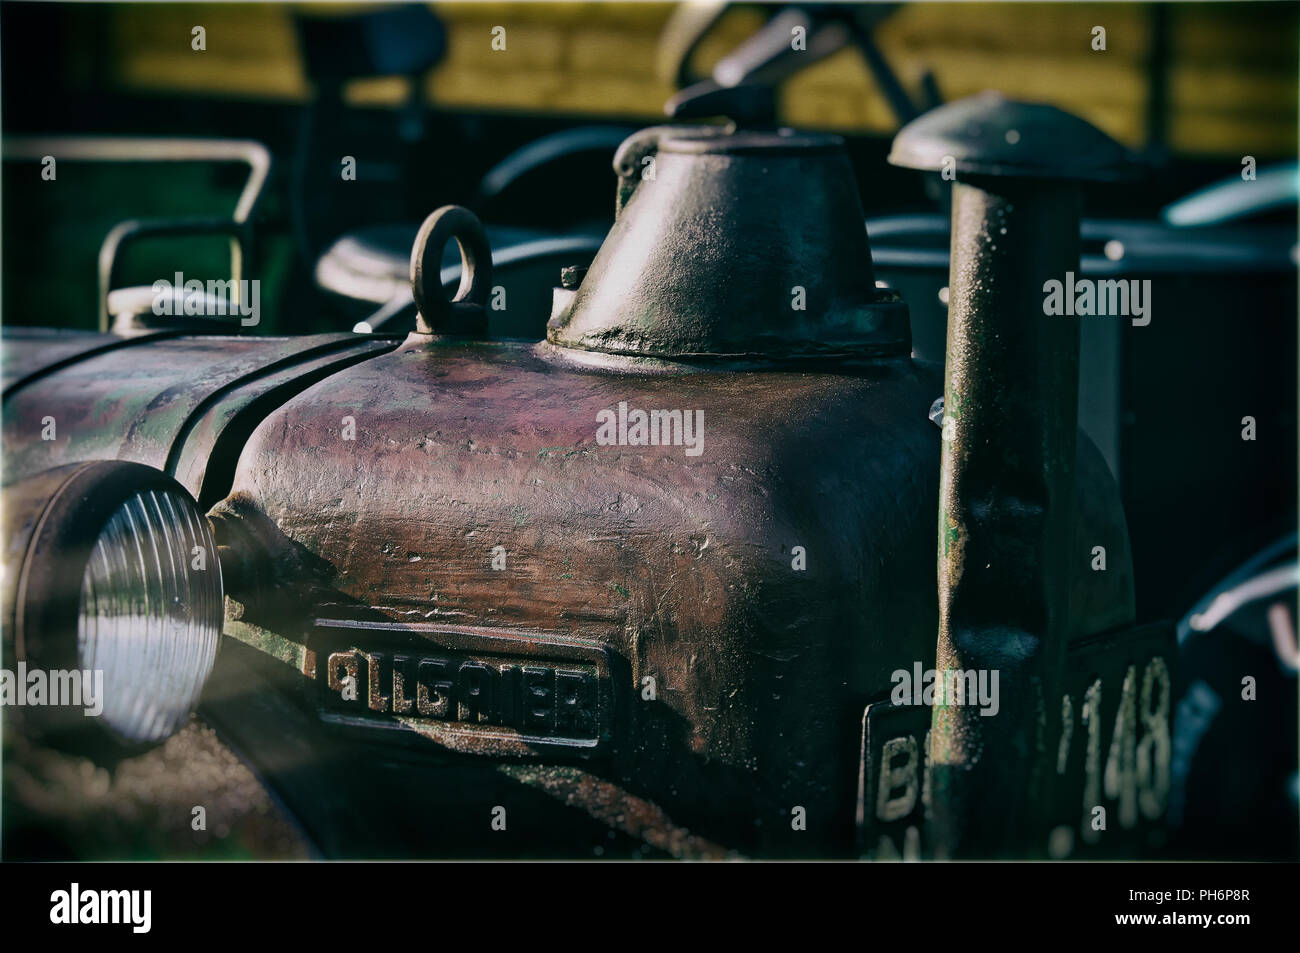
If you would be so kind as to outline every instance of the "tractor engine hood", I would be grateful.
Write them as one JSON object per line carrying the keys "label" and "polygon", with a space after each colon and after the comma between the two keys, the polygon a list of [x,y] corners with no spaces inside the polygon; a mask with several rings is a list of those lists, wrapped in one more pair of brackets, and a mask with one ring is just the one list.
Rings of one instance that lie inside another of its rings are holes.
{"label": "tractor engine hood", "polygon": [[[481,340],[491,257],[475,220],[461,209],[439,209],[422,227],[411,259],[418,327],[397,349],[342,370],[276,408],[248,439],[228,497],[210,511],[229,584],[228,634],[285,664],[315,720],[337,736],[372,748],[396,742],[421,764],[525,764],[511,775],[650,843],[679,843],[664,831],[689,830],[742,851],[813,854],[845,850],[844,829],[791,834],[790,804],[821,818],[852,818],[859,781],[863,705],[889,696],[894,671],[935,664],[934,528],[942,435],[928,415],[943,386],[940,368],[911,360],[904,305],[876,289],[856,189],[837,141],[819,137],[649,130],[619,150],[620,216],[589,272],[564,274],[545,342]],[[1134,602],[1126,530],[1116,488],[1097,450],[1078,439],[1076,518],[1083,538],[1107,541],[1112,571],[1094,574],[1081,562],[1070,578],[1075,637],[1130,624]],[[460,242],[465,273],[453,302],[422,285],[450,239]],[[664,814],[654,823],[608,806],[636,796]]]}
{"label": "tractor engine hood", "polygon": [[[402,340],[346,335],[277,339],[151,332],[134,337],[5,335],[5,483],[80,459],[133,459],[173,474],[208,513],[226,587],[225,663],[259,670],[293,702],[273,722],[241,673],[215,720],[296,811],[326,810],[299,768],[303,756],[349,754],[337,776],[375,810],[330,812],[327,827],[339,832],[401,802],[440,817],[476,809],[483,775],[506,776],[577,813],[676,856],[838,854],[847,852],[868,788],[863,708],[889,698],[895,673],[936,661],[935,504],[940,494],[941,431],[930,414],[944,387],[942,368],[911,359],[906,306],[876,286],[855,182],[836,138],[698,128],[649,130],[631,137],[617,155],[619,217],[589,271],[565,269],[544,342],[484,340],[492,258],[476,219],[463,209],[440,209],[421,228],[411,260],[418,329]],[[1069,563],[1069,641],[1128,626],[1135,614],[1127,532],[1116,485],[1093,444],[1076,434],[1070,512],[1078,537],[1107,547],[1108,572]],[[462,248],[462,289],[450,303],[430,281],[453,237]],[[550,826],[560,854],[573,851],[563,827]],[[468,763],[477,774],[461,788],[450,779]],[[817,822],[791,829],[792,805]]]}

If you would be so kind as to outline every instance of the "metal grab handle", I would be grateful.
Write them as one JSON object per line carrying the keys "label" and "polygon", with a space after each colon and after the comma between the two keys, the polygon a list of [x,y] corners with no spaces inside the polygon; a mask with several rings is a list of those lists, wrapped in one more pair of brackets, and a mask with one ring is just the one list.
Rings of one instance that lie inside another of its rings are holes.
{"label": "metal grab handle", "polygon": [[[418,309],[417,332],[425,335],[442,334],[477,336],[484,334],[487,326],[486,305],[492,274],[491,248],[481,222],[472,212],[461,206],[448,205],[438,209],[428,216],[419,229],[412,250],[410,269],[413,296]],[[440,275],[442,255],[446,243],[454,238],[458,244],[462,261],[461,278],[455,297],[449,302],[444,294]]]}
{"label": "metal grab handle", "polygon": [[125,220],[111,229],[101,246],[98,262],[99,324],[101,332],[108,332],[111,320],[108,304],[109,296],[113,288],[121,251],[126,245],[147,238],[207,235],[230,235],[232,250],[231,286],[232,302],[238,304],[241,291],[242,258],[249,239],[249,224],[222,218],[195,218],[187,219]]}
{"label": "metal grab handle", "polygon": [[39,160],[48,155],[60,159],[97,162],[230,162],[248,165],[249,174],[230,219],[130,220],[117,225],[105,239],[100,251],[99,328],[106,333],[109,326],[107,299],[116,262],[114,257],[123,245],[139,238],[157,235],[230,234],[231,276],[233,287],[239,288],[251,244],[251,220],[262,196],[271,171],[272,159],[269,151],[262,143],[252,140],[90,136],[6,137],[3,150],[5,159]]}

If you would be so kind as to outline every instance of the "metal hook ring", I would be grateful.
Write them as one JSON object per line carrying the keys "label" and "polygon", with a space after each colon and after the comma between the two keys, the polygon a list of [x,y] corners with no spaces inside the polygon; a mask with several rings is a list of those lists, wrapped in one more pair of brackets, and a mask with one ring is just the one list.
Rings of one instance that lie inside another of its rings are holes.
{"label": "metal hook ring", "polygon": [[[425,334],[465,334],[482,333],[486,326],[486,304],[491,282],[492,262],[491,249],[481,222],[469,209],[449,204],[434,211],[422,223],[413,245],[410,268],[413,296],[418,309],[417,330]],[[441,265],[445,244],[454,237],[459,247],[462,267],[459,286],[453,299],[448,301],[442,289]]]}

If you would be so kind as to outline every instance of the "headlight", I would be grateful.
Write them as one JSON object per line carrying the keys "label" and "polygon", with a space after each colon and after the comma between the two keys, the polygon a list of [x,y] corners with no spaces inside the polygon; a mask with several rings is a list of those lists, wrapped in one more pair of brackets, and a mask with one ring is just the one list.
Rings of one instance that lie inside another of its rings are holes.
{"label": "headlight", "polygon": [[[221,568],[207,522],[188,493],[169,476],[144,465],[114,461],[62,467],[5,490],[6,544],[11,558],[22,553],[11,598],[15,654],[29,670],[80,671],[84,679],[103,679],[96,719],[128,742],[154,742],[168,737],[186,723],[214,663],[224,615]],[[13,536],[27,534],[25,545]]]}
{"label": "headlight", "polygon": [[121,505],[98,535],[83,575],[77,641],[80,669],[105,671],[103,721],[129,740],[152,741],[172,735],[187,719],[212,668],[223,620],[222,584],[215,546],[205,521],[186,494],[153,490],[135,494]]}

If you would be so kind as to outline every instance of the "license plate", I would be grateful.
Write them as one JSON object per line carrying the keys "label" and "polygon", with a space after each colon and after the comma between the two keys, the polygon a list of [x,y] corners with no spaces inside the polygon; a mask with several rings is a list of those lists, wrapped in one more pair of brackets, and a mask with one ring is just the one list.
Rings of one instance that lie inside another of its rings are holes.
{"label": "license plate", "polygon": [[[1039,769],[1052,775],[1050,821],[1037,852],[1055,858],[1138,856],[1162,843],[1171,778],[1173,673],[1176,645],[1172,626],[1162,623],[1097,637],[1071,646],[1067,656],[1062,696],[1053,702],[1061,713],[1059,732],[1046,740],[1044,764]],[[925,838],[929,807],[929,739],[933,708],[883,701],[868,705],[864,711],[856,823],[860,856],[876,859],[917,859],[934,856]]]}

